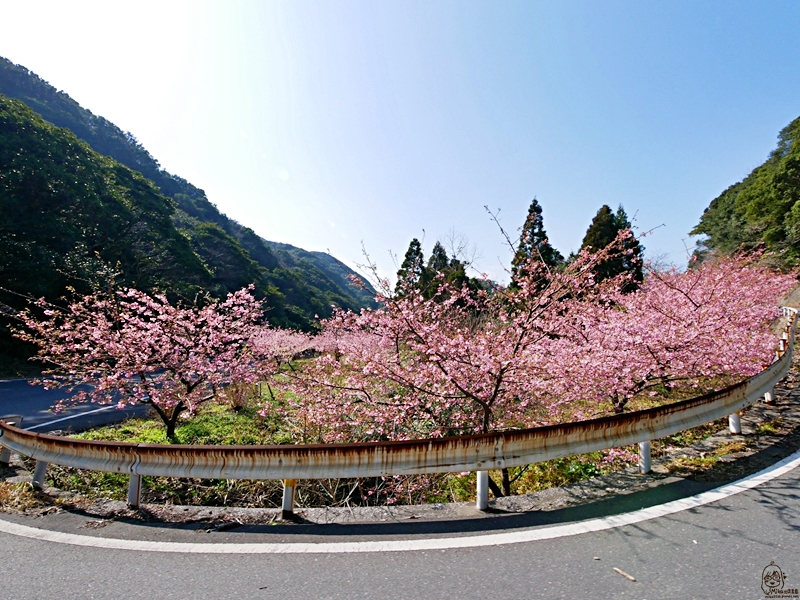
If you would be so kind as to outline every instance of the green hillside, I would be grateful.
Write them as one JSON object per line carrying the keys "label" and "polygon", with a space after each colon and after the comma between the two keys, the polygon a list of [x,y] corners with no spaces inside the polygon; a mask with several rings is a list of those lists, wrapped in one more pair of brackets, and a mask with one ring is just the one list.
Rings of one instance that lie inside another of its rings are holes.
{"label": "green hillside", "polygon": [[218,297],[252,283],[258,297],[267,300],[269,321],[280,326],[313,331],[318,317],[330,316],[333,306],[356,310],[372,303],[372,292],[353,287],[346,278],[352,271],[332,256],[263,240],[255,232],[220,213],[200,189],[160,168],[156,160],[129,134],[88,111],[26,69],[0,58],[0,374],[27,373],[25,360],[32,350],[9,336],[7,315],[25,306],[27,297],[44,297],[55,303],[72,294],[85,292],[113,277],[119,285],[133,286],[146,291],[163,291],[176,300],[191,300],[202,291]]}
{"label": "green hillside", "polygon": [[777,146],[764,163],[755,169],[743,180],[731,186],[718,197],[712,201],[691,233],[707,235],[702,243],[701,254],[716,252],[728,254],[741,249],[752,249],[763,245],[771,254],[774,261],[781,266],[795,266],[800,256],[800,117],[793,121],[779,133]]}
{"label": "green hillside", "polygon": [[189,240],[176,229],[171,218],[175,210],[173,202],[162,195],[154,185],[140,174],[95,152],[69,132],[48,124],[21,102],[0,96],[0,259],[0,279],[4,288],[23,294],[56,298],[70,285],[77,286],[95,275],[97,265],[120,265],[121,276],[126,283],[143,289],[168,288],[177,294],[185,296],[212,285],[213,275],[193,249]]}
{"label": "green hillside", "polygon": [[130,133],[125,133],[112,123],[83,108],[65,93],[57,90],[28,69],[0,57],[0,94],[21,100],[47,121],[59,127],[68,129],[99,153],[110,157],[154,182],[161,193],[173,200],[177,208],[173,213],[173,222],[190,241],[195,252],[213,275],[213,284],[228,290],[236,282],[250,279],[258,271],[266,286],[273,286],[284,302],[273,311],[273,317],[281,324],[308,329],[313,326],[314,315],[327,316],[332,305],[356,309],[372,303],[373,292],[355,288],[346,282],[345,276],[353,272],[342,263],[324,253],[311,253],[288,245],[271,243],[261,238],[254,231],[223,215],[202,191],[185,180],[160,168],[159,164]]}

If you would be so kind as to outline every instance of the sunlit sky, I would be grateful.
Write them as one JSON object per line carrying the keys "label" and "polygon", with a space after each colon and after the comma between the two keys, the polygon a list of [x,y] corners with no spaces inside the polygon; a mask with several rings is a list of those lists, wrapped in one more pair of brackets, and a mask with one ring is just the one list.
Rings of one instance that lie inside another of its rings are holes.
{"label": "sunlit sky", "polygon": [[134,134],[164,168],[201,187],[220,210],[268,239],[331,253],[349,264],[363,263],[361,242],[386,275],[396,270],[389,253],[402,257],[412,237],[424,238],[425,251],[455,232],[477,249],[476,269],[502,280],[511,255],[483,206],[499,209],[502,225],[515,235],[535,195],[543,207],[545,226],[553,244],[566,255],[577,247],[600,205],[623,205],[641,231],[658,228],[644,240],[648,256],[684,264],[688,233],[711,200],[767,158],[779,130],[800,114],[800,2],[568,2],[307,1],[267,2],[26,2],[0,0],[0,55],[25,66],[90,110]]}

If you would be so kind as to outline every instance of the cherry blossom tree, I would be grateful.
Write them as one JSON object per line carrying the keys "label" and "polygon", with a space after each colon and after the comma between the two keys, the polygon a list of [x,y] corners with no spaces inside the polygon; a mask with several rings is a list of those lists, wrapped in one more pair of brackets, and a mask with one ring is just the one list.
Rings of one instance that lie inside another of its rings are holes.
{"label": "cherry blossom tree", "polygon": [[407,292],[398,297],[385,292],[381,309],[356,313],[339,311],[323,324],[323,331],[313,343],[322,355],[286,380],[293,394],[287,395],[290,412],[309,426],[304,440],[335,441],[398,439],[467,434],[552,423],[564,418],[589,417],[570,408],[603,402],[620,413],[632,397],[660,385],[695,381],[720,374],[750,376],[768,365],[776,343],[768,324],[778,316],[777,299],[796,283],[795,276],[777,274],[742,257],[716,260],[682,272],[651,269],[642,287],[632,293],[628,274],[597,282],[593,274],[597,263],[630,252],[630,230],[623,231],[607,248],[595,253],[583,252],[561,271],[553,271],[540,261],[530,260],[510,289],[488,291],[453,288],[443,281],[433,299]]}
{"label": "cherry blossom tree", "polygon": [[[294,359],[315,348],[311,336],[303,332],[268,326],[262,326],[255,331],[251,340],[254,357],[261,362],[262,375],[268,375],[279,370],[282,365],[289,364]],[[269,363],[265,367],[263,363]]]}
{"label": "cherry blossom tree", "polygon": [[[97,293],[83,297],[63,310],[41,300],[35,303],[43,318],[28,310],[19,315],[24,325],[16,330],[15,336],[39,345],[37,358],[50,367],[44,373],[53,376],[44,380],[45,386],[74,388],[88,383],[89,390],[77,393],[68,401],[73,403],[88,399],[103,404],[115,402],[121,407],[130,404],[146,404],[152,407],[164,423],[168,438],[174,439],[176,425],[181,414],[193,414],[200,405],[215,398],[223,387],[233,382],[252,382],[261,375],[254,365],[251,343],[263,314],[261,306],[248,289],[239,290],[220,301],[206,299],[202,306],[175,307],[162,295],[151,296],[135,289],[126,289],[112,294]],[[261,358],[267,352],[262,343]]]}
{"label": "cherry blossom tree", "polygon": [[[600,405],[621,413],[636,394],[646,394],[661,385],[689,384],[720,375],[751,376],[770,364],[776,341],[768,326],[778,315],[777,300],[797,283],[794,275],[776,273],[743,256],[708,261],[684,271],[649,268],[643,284],[632,292],[630,273],[597,281],[597,264],[621,257],[631,259],[631,231],[624,229],[608,247],[596,252],[584,251],[558,271],[533,256],[517,269],[513,286],[459,287],[440,276],[435,295],[408,288],[396,296],[385,281],[378,310],[335,311],[314,337],[265,325],[261,306],[245,288],[218,302],[207,298],[201,305],[174,307],[161,295],[151,296],[132,289],[86,296],[62,310],[39,300],[35,309],[19,315],[23,325],[15,335],[39,345],[38,358],[49,365],[47,387],[90,385],[72,399],[119,404],[150,404],[161,419],[171,440],[180,415],[193,413],[230,383],[265,381],[285,392],[265,410],[281,410],[300,441],[336,442],[394,440],[482,433],[589,417],[580,407]],[[291,360],[311,349],[319,355],[295,368]],[[503,471],[503,490],[490,480],[495,495],[509,493],[509,472]]]}
{"label": "cherry blossom tree", "polygon": [[718,257],[680,272],[674,268],[663,270],[649,268],[641,291],[629,294],[616,294],[612,302],[586,306],[575,317],[565,335],[574,338],[574,363],[565,363],[564,377],[582,390],[577,394],[567,392],[570,397],[612,402],[614,412],[622,412],[632,396],[657,386],[696,383],[701,379],[729,375],[746,377],[754,375],[767,367],[774,354],[776,340],[768,325],[778,317],[778,300],[798,283],[795,275],[777,273],[743,255],[731,257]]}
{"label": "cherry blossom tree", "polygon": [[314,343],[323,354],[290,382],[296,403],[292,408],[323,429],[326,423],[341,423],[349,426],[327,428],[321,441],[342,441],[346,439],[404,439],[426,435],[441,436],[488,432],[497,429],[548,422],[550,408],[562,401],[553,386],[558,370],[556,361],[566,354],[559,347],[573,340],[561,336],[571,311],[579,310],[582,304],[595,304],[618,289],[623,277],[596,284],[592,270],[594,264],[620,249],[619,245],[596,254],[583,253],[561,272],[553,272],[544,262],[532,259],[513,288],[499,291],[455,289],[443,280],[435,297],[428,299],[414,292],[397,297],[382,295],[382,309],[355,313],[340,311],[323,323],[323,332]]}

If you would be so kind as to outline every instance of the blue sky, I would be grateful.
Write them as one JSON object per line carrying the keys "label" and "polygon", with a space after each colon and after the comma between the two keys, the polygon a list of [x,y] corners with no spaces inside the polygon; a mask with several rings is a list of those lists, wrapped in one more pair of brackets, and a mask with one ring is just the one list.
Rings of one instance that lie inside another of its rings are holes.
{"label": "blue sky", "polygon": [[386,275],[396,271],[388,252],[402,256],[413,237],[423,238],[426,253],[437,239],[462,236],[477,250],[476,268],[502,280],[511,256],[483,207],[499,208],[503,226],[515,233],[533,197],[539,198],[551,242],[565,254],[576,249],[599,206],[623,204],[642,231],[661,226],[644,240],[649,255],[683,264],[687,235],[711,200],[767,158],[779,130],[800,114],[800,2],[302,2],[0,2],[0,54],[29,68],[87,108],[133,133],[166,169],[201,187],[221,210],[268,239],[331,253],[352,265],[361,262],[361,241]]}

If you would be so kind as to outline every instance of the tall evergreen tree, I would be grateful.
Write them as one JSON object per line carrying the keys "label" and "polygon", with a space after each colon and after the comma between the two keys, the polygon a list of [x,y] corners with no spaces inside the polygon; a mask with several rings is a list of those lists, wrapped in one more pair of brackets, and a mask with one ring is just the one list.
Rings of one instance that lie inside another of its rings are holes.
{"label": "tall evergreen tree", "polygon": [[[603,205],[598,211],[587,231],[581,245],[581,249],[590,249],[595,252],[604,248],[614,241],[620,231],[630,229],[631,225],[623,206],[619,206],[615,215],[608,205]],[[632,280],[626,287],[626,291],[634,291],[643,280],[642,263],[643,248],[634,237],[625,242],[624,248],[626,252],[621,255],[602,262],[596,266],[595,271],[598,280],[604,280],[623,273],[630,273]]]}
{"label": "tall evergreen tree", "polygon": [[479,280],[469,277],[466,272],[468,265],[456,256],[450,257],[442,244],[437,241],[426,264],[419,240],[415,238],[411,242],[398,272],[395,293],[397,297],[404,297],[414,290],[418,290],[424,298],[429,299],[433,298],[438,294],[440,283],[447,283],[451,289],[459,289],[465,285],[474,292],[485,287]]}
{"label": "tall evergreen tree", "polygon": [[410,244],[400,268],[397,273],[397,283],[395,291],[398,296],[405,296],[412,290],[420,286],[425,274],[425,268],[424,257],[419,240],[415,237]]}
{"label": "tall evergreen tree", "polygon": [[598,211],[591,223],[584,237],[581,245],[581,249],[591,248],[595,252],[604,248],[610,244],[615,238],[619,230],[617,224],[615,216],[611,209],[608,205],[603,205]]}
{"label": "tall evergreen tree", "polygon": [[512,286],[517,279],[519,272],[528,262],[531,258],[544,262],[548,267],[556,268],[562,264],[564,260],[560,252],[549,243],[543,224],[542,209],[535,197],[531,203],[526,220],[523,226],[518,247],[512,262]]}
{"label": "tall evergreen tree", "polygon": [[[644,248],[634,236],[625,241],[623,246],[626,251],[622,258],[622,267],[623,271],[631,274],[632,280],[626,287],[626,291],[632,291],[638,288],[640,283],[644,281],[643,266],[643,258]],[[627,229],[631,229],[631,224],[626,214],[622,205],[620,204],[614,219],[619,232]]]}
{"label": "tall evergreen tree", "polygon": [[450,260],[445,249],[440,242],[437,241],[432,250],[431,255],[423,272],[420,281],[420,287],[424,296],[429,299],[434,296],[439,286],[437,275],[442,274],[447,278]]}
{"label": "tall evergreen tree", "polygon": [[432,250],[431,256],[428,261],[427,270],[433,275],[446,271],[449,265],[450,260],[449,259],[446,251],[440,242],[437,241]]}

